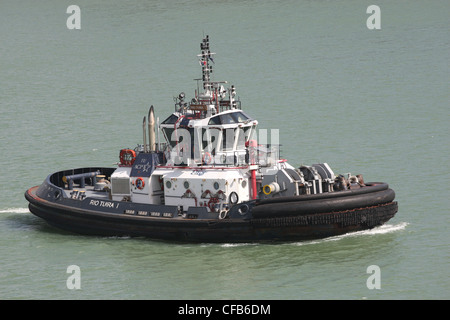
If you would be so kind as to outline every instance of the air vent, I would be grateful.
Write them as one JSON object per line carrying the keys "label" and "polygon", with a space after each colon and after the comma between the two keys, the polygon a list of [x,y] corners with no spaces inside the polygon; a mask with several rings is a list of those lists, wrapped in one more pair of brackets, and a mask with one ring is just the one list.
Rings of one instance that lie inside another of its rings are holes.
{"label": "air vent", "polygon": [[125,194],[129,195],[130,193],[130,182],[129,178],[123,179],[125,178],[112,178],[111,181],[111,190],[112,194],[121,194],[121,195]]}

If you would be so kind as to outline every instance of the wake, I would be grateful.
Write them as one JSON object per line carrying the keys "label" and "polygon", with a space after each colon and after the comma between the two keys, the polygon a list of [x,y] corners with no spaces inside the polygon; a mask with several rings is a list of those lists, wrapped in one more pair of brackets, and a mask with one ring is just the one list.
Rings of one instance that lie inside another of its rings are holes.
{"label": "wake", "polygon": [[297,246],[322,243],[332,241],[338,241],[342,239],[354,237],[367,236],[385,234],[387,234],[405,230],[408,224],[407,222],[401,222],[395,225],[388,224],[384,225],[368,230],[358,231],[345,234],[337,236],[316,240],[301,242],[294,243],[294,245],[299,245]]}
{"label": "wake", "polygon": [[27,208],[8,208],[6,209],[0,210],[0,214],[5,213],[29,213],[29,209]]}

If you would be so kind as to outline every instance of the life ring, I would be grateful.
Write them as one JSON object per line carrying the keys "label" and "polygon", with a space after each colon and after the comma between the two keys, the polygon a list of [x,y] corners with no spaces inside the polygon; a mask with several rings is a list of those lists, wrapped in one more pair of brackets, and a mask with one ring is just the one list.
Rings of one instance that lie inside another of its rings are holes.
{"label": "life ring", "polygon": [[126,166],[132,166],[136,158],[136,153],[134,150],[128,149],[122,149],[120,152],[120,161],[121,165]]}
{"label": "life ring", "polygon": [[212,161],[212,157],[210,153],[209,152],[205,152],[202,158],[202,163],[206,164],[210,164]]}
{"label": "life ring", "polygon": [[143,178],[140,178],[140,177],[136,179],[135,182],[135,186],[140,190],[142,190],[145,186],[145,180],[144,182]]}
{"label": "life ring", "polygon": [[211,212],[215,212],[215,205],[219,203],[219,199],[215,197],[211,197],[207,205],[209,208]]}

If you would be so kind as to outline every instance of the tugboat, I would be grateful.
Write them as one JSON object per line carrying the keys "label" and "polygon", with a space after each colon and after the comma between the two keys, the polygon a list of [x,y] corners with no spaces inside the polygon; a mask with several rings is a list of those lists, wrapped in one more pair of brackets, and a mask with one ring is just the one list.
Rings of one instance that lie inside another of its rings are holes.
{"label": "tugboat", "polygon": [[175,111],[160,124],[152,105],[143,122],[143,143],[134,148],[120,150],[117,167],[93,167],[64,170],[49,174],[41,185],[30,188],[25,193],[31,212],[57,228],[85,235],[145,237],[169,241],[225,243],[271,241],[297,241],[323,238],[373,228],[383,224],[393,217],[398,209],[394,191],[384,182],[364,182],[362,175],[342,174],[336,175],[326,162],[296,168],[280,157],[279,143],[263,143],[255,138],[258,121],[243,111],[234,86],[225,87],[227,81],[217,82],[211,80],[214,53],[210,52],[209,37],[205,36],[200,45],[201,52],[198,56],[203,78],[198,79],[194,97],[189,102],[182,92],[174,99]]}

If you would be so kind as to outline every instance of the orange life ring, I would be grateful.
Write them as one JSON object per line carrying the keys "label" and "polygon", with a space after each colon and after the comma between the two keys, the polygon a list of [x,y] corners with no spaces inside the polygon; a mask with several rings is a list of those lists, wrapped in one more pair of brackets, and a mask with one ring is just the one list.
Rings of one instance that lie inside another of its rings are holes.
{"label": "orange life ring", "polygon": [[132,166],[136,158],[136,154],[134,150],[128,149],[122,149],[120,152],[120,161],[121,165],[126,166]]}
{"label": "orange life ring", "polygon": [[215,205],[219,203],[219,199],[214,197],[211,197],[209,201],[207,206],[208,206],[211,212],[214,212],[215,210]]}
{"label": "orange life ring", "polygon": [[144,178],[140,178],[140,177],[136,179],[135,182],[135,186],[140,190],[141,190],[145,187],[145,183],[143,179]]}
{"label": "orange life ring", "polygon": [[211,154],[209,152],[205,152],[202,158],[202,163],[205,164],[210,164],[212,161],[213,160]]}

